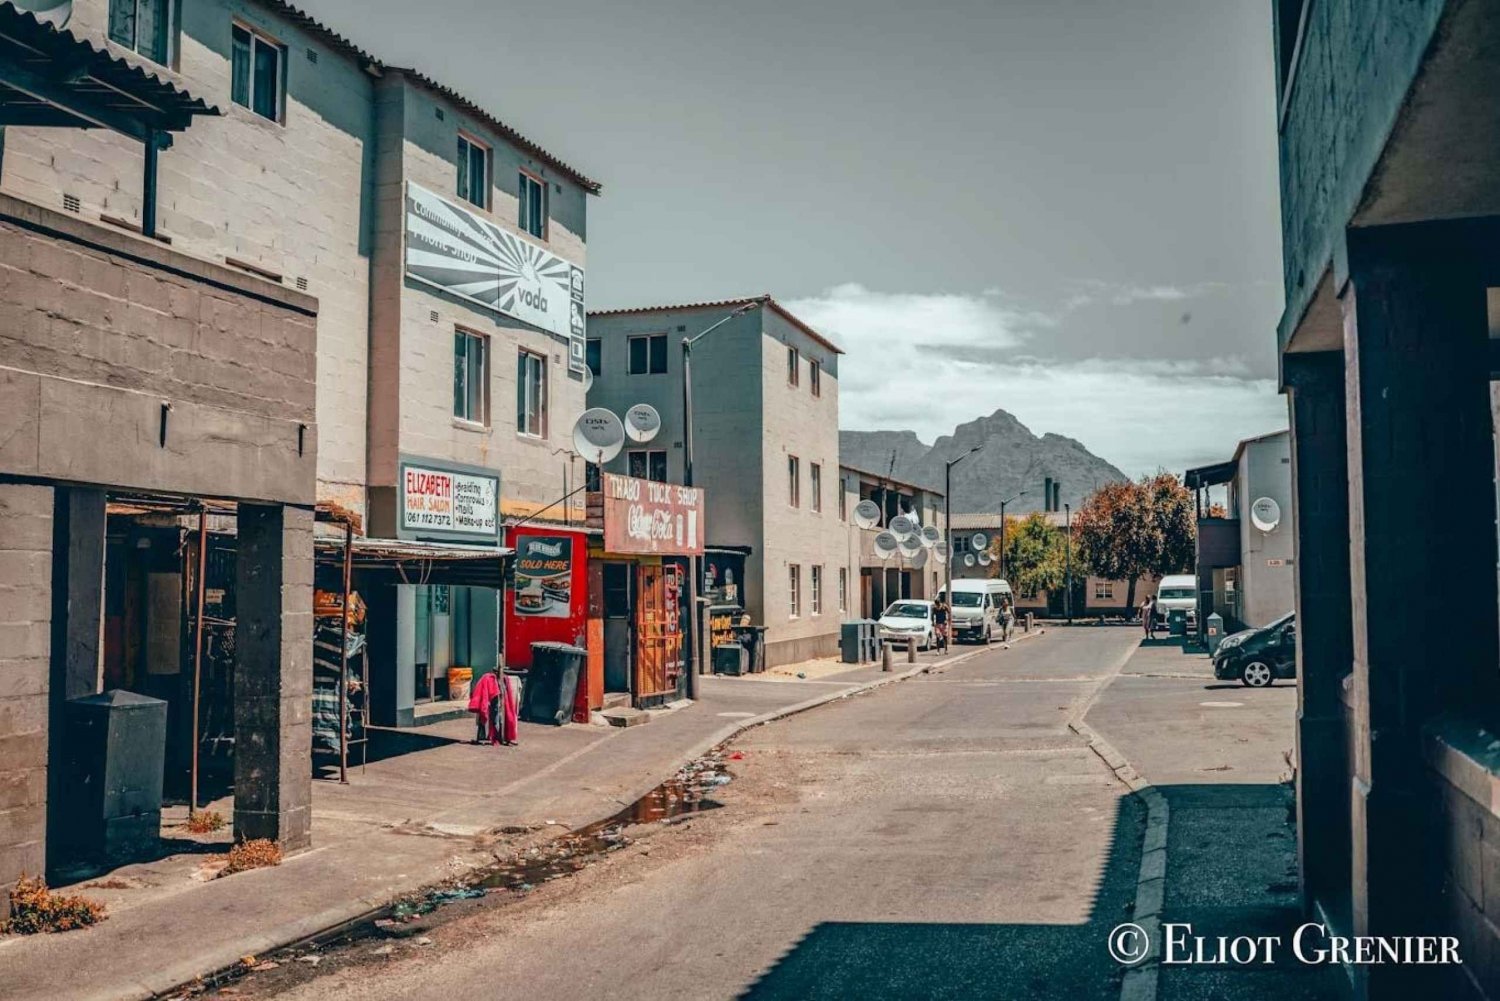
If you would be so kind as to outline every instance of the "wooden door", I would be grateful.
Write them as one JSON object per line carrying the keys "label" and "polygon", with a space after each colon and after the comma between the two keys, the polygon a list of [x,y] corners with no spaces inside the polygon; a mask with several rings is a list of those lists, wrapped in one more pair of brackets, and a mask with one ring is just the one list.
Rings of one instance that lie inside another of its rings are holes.
{"label": "wooden door", "polygon": [[636,613],[637,641],[634,694],[638,702],[674,695],[681,656],[682,637],[679,622],[679,591],[680,577],[676,567],[655,565],[639,566]]}

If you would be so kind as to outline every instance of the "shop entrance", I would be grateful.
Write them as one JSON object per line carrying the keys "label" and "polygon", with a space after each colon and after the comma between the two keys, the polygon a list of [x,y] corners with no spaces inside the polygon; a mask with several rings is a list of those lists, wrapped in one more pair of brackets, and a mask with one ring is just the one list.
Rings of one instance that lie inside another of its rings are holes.
{"label": "shop entrance", "polygon": [[636,625],[638,638],[638,656],[635,675],[636,700],[662,700],[675,696],[681,660],[680,595],[681,574],[678,567],[669,565],[643,565],[638,568],[639,587]]}
{"label": "shop entrance", "polygon": [[447,671],[453,664],[453,638],[450,588],[445,585],[422,585],[415,588],[415,640],[414,659],[415,681],[415,702],[424,703],[447,697],[446,686]]}
{"label": "shop entrance", "polygon": [[633,563],[606,562],[602,565],[604,652],[604,689],[606,693],[628,693],[632,691],[633,660],[632,655],[634,624],[632,618],[633,601],[632,594]]}

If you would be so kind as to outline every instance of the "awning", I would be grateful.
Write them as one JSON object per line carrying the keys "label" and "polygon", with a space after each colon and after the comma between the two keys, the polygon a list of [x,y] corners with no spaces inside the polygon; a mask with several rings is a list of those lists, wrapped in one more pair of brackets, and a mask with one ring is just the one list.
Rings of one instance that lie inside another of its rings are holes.
{"label": "awning", "polygon": [[[515,550],[504,547],[490,547],[358,537],[353,540],[351,564],[360,585],[384,584],[439,585],[502,588],[505,580],[504,562]],[[344,555],[344,540],[335,538],[317,538],[315,542],[315,558],[320,568],[342,567]]]}
{"label": "awning", "polygon": [[1230,482],[1237,473],[1237,463],[1233,460],[1186,470],[1184,480],[1185,486],[1190,489],[1197,489]]}

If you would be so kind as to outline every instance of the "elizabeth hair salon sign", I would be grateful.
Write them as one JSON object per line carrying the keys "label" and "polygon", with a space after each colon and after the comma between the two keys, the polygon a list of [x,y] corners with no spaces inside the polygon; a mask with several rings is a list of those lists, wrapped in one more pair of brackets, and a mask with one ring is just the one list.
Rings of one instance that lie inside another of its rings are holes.
{"label": "elizabeth hair salon sign", "polygon": [[399,516],[402,533],[411,536],[493,544],[499,535],[499,476],[403,462],[400,469]]}
{"label": "elizabeth hair salon sign", "polygon": [[605,552],[625,554],[700,555],[704,552],[704,494],[703,489],[603,473],[604,530]]}
{"label": "elizabeth hair salon sign", "polygon": [[414,183],[408,182],[405,205],[405,273],[412,279],[568,339],[570,370],[581,373],[585,366],[584,270],[524,237],[504,229]]}

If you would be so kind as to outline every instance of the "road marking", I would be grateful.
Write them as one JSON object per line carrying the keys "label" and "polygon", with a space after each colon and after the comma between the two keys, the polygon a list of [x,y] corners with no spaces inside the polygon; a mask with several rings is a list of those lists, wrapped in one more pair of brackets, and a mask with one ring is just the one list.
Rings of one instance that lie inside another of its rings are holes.
{"label": "road marking", "polygon": [[1202,707],[1220,708],[1241,707],[1244,703],[1231,701],[1206,701],[1199,703]]}

